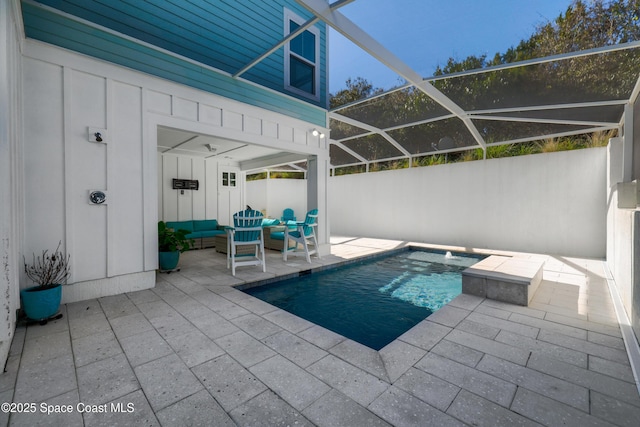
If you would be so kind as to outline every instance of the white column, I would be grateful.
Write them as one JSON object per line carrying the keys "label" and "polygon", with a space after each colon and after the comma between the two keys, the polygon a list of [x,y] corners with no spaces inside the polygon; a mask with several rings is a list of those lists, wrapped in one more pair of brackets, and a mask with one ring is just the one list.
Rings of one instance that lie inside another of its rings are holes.
{"label": "white column", "polygon": [[634,111],[633,104],[625,104],[624,120],[623,153],[623,182],[629,182],[632,180],[633,168],[633,159],[634,119]]}
{"label": "white column", "polygon": [[330,231],[328,213],[328,184],[329,160],[328,156],[310,156],[307,161],[307,206],[309,210],[317,208],[319,213],[318,220],[317,238],[321,255],[326,255],[330,253]]}

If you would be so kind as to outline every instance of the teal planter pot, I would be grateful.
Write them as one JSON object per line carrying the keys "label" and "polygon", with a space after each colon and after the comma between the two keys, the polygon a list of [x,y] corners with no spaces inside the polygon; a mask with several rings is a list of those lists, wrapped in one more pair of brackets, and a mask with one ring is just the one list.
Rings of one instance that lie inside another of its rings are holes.
{"label": "teal planter pot", "polygon": [[164,271],[171,270],[175,270],[179,261],[180,253],[178,250],[173,252],[159,252],[159,262],[160,270]]}
{"label": "teal planter pot", "polygon": [[43,288],[39,286],[23,289],[20,291],[22,302],[22,306],[28,318],[34,320],[44,320],[49,318],[57,313],[61,301],[62,293],[62,286],[58,284],[50,288]]}

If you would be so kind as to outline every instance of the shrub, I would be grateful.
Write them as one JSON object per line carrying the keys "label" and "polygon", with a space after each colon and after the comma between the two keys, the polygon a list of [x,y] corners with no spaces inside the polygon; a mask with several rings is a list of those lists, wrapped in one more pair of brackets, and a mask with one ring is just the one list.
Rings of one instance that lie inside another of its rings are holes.
{"label": "shrub", "polygon": [[70,274],[70,255],[65,256],[60,250],[61,241],[54,252],[50,253],[45,249],[40,257],[33,254],[33,260],[31,264],[27,264],[25,259],[24,265],[25,271],[28,278],[39,286],[43,288],[61,284],[66,284],[66,281]]}

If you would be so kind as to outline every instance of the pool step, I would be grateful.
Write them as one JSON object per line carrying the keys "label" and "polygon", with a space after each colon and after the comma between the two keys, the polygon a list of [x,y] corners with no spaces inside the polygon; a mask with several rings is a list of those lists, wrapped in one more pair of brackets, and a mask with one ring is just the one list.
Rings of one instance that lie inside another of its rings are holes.
{"label": "pool step", "polygon": [[526,306],[530,302],[542,279],[543,273],[544,259],[538,258],[516,258],[493,255],[464,270],[462,274],[462,290],[463,294],[469,294],[486,298]]}

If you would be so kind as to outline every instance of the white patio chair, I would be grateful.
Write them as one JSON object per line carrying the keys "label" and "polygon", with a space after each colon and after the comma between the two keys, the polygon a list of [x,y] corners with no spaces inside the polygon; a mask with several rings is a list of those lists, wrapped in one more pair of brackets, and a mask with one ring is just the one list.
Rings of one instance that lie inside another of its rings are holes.
{"label": "white patio chair", "polygon": [[[303,247],[307,262],[311,263],[310,255],[315,254],[319,259],[318,245],[315,230],[317,224],[318,210],[314,209],[307,213],[305,220],[301,222],[296,222],[296,230],[290,230],[290,227],[285,227],[284,234],[283,256],[283,260],[287,261],[288,254],[296,252],[300,243]],[[289,239],[297,243],[293,246],[289,245]],[[313,248],[309,248],[311,244]]]}

